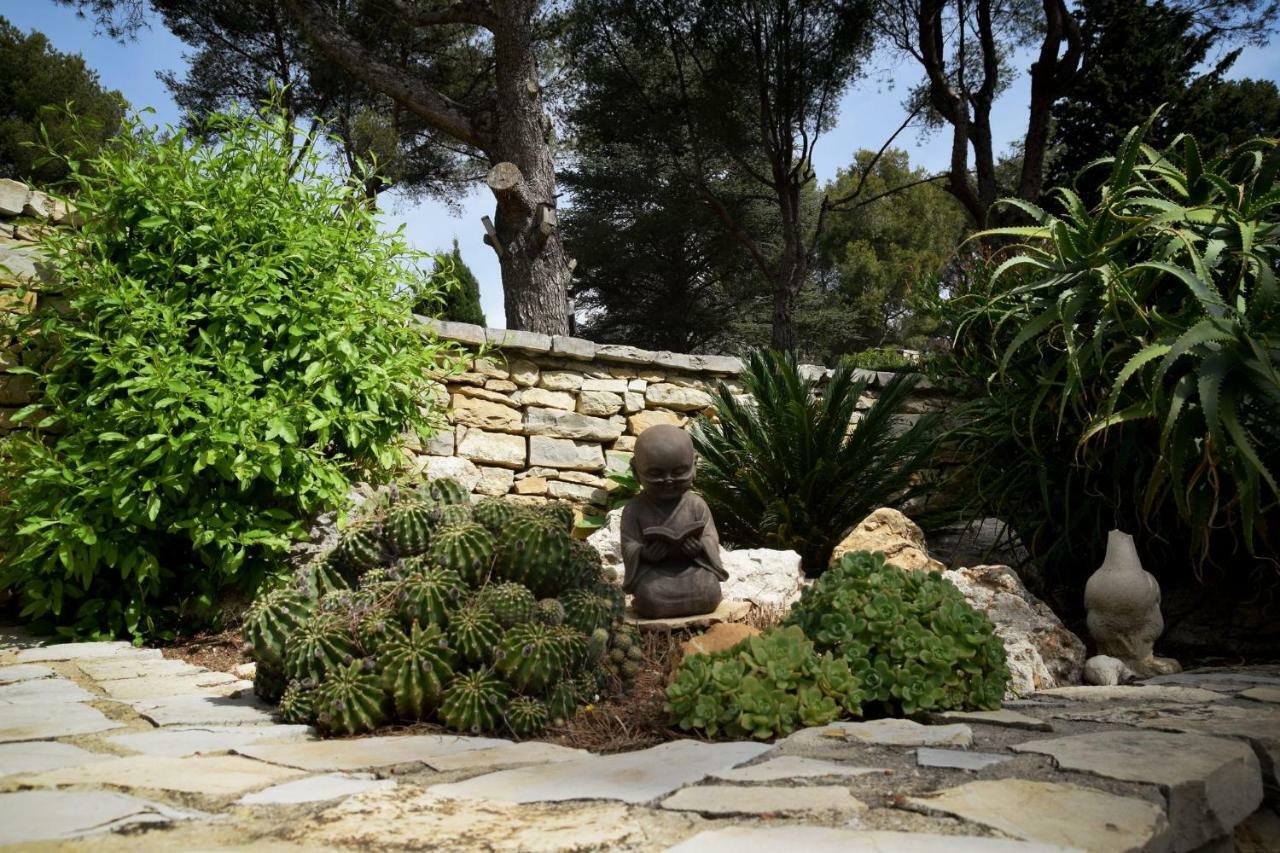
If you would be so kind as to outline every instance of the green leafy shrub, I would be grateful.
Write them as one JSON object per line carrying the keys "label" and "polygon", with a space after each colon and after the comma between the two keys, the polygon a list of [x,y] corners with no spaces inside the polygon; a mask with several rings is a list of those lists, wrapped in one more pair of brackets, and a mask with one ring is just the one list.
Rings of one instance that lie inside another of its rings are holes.
{"label": "green leafy shrub", "polygon": [[741,403],[733,391],[722,383],[716,395],[717,420],[701,419],[692,437],[700,458],[696,483],[711,507],[722,535],[739,546],[794,550],[801,554],[807,573],[821,574],[841,533],[881,506],[900,507],[927,489],[919,474],[931,461],[938,414],[921,415],[907,427],[897,419],[918,379],[911,376],[898,377],[888,384],[852,430],[850,426],[867,383],[853,379],[853,367],[841,365],[819,395],[813,382],[802,378],[793,356],[772,352],[756,352],[749,355],[742,383],[755,404]]}
{"label": "green leafy shrub", "polygon": [[[416,492],[405,491],[348,524],[337,547],[297,573],[292,585],[262,592],[247,613],[243,634],[257,665],[256,691],[294,721],[318,724],[326,733],[349,734],[369,731],[393,719],[439,722],[458,731],[537,735],[551,722],[568,717],[600,692],[626,687],[634,677],[627,666],[639,655],[634,633],[622,626],[624,595],[603,569],[597,551],[571,538],[572,512],[559,505],[532,508],[504,500],[504,512],[486,502],[478,505],[473,519],[444,511],[468,507],[449,503],[460,491],[455,482],[436,480]],[[425,543],[418,554],[396,553],[393,546],[404,542],[400,525],[392,522],[408,513],[426,520]],[[542,591],[554,596],[541,599],[507,572],[514,565],[534,567]],[[434,549],[433,543],[471,540],[477,530],[496,547]],[[378,559],[352,563],[344,542],[359,538]],[[326,587],[315,583],[316,576],[335,580]],[[607,664],[620,656],[623,667]]]}
{"label": "green leafy shrub", "polygon": [[846,660],[829,652],[820,654],[798,626],[771,629],[722,652],[687,656],[682,662],[674,680],[667,688],[665,710],[676,725],[685,730],[698,730],[710,736],[769,738],[788,734],[801,726],[824,725],[842,717],[861,714],[862,691]]}
{"label": "green leafy shrub", "polygon": [[863,706],[870,716],[899,716],[954,709],[998,709],[1009,681],[1004,646],[987,617],[973,609],[956,587],[937,573],[908,572],[885,562],[883,553],[849,553],[804,592],[783,624],[801,629],[820,653],[832,653],[846,662],[860,686]]}
{"label": "green leafy shrub", "polygon": [[1026,241],[975,291],[952,306],[958,327],[951,366],[975,391],[951,440],[970,462],[954,492],[974,495],[970,514],[997,515],[1011,522],[1045,570],[1050,586],[1066,592],[1058,599],[1078,606],[1079,587],[1100,558],[1108,530],[1115,526],[1138,533],[1144,557],[1159,565],[1239,564],[1242,549],[1261,556],[1275,553],[1274,532],[1280,509],[1280,288],[1280,201],[1276,180],[1280,157],[1276,139],[1256,139],[1216,159],[1203,160],[1194,138],[1182,135],[1164,152],[1142,144],[1150,122],[1130,132],[1116,157],[1094,164],[1105,176],[1099,203],[1089,209],[1069,188],[1052,191],[1058,214],[1015,201],[1037,224],[989,232]]}
{"label": "green leafy shrub", "polygon": [[[18,332],[29,348],[51,353],[39,370],[39,401],[16,415],[54,434],[17,435],[7,443],[0,466],[5,501],[0,502],[0,589],[17,593],[24,617],[58,625],[68,635],[167,636],[176,626],[195,627],[214,615],[214,598],[229,588],[252,592],[315,513],[343,503],[351,476],[381,480],[398,464],[400,435],[439,423],[439,411],[422,412],[430,367],[449,369],[451,351],[414,330],[406,290],[424,257],[409,250],[402,233],[381,234],[356,182],[344,185],[329,177],[314,150],[295,158],[294,127],[238,113],[204,118],[197,133],[153,128],[135,118],[112,146],[84,164],[72,164],[83,229],[51,233],[43,245],[71,303],[66,313],[46,313],[23,320]],[[216,137],[216,147],[202,147],[195,138]]]}
{"label": "green leafy shrub", "polygon": [[879,371],[907,371],[919,369],[920,365],[917,361],[906,356],[893,347],[887,347],[871,348],[842,357],[841,364],[846,362],[853,367],[863,369]]}

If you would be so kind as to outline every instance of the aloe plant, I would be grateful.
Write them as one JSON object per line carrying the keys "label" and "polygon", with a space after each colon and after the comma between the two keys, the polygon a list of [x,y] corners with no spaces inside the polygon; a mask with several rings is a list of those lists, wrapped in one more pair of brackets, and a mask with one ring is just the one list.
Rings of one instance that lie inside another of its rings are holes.
{"label": "aloe plant", "polygon": [[696,484],[711,507],[723,537],[740,546],[791,549],[799,552],[809,575],[822,573],[841,534],[880,506],[901,507],[926,490],[920,472],[930,464],[938,414],[919,415],[909,422],[901,417],[903,405],[919,379],[911,375],[894,378],[853,427],[858,401],[866,392],[867,380],[855,378],[855,368],[842,364],[819,394],[814,382],[803,378],[792,355],[760,350],[749,355],[742,382],[752,402],[744,402],[722,382],[716,395],[717,419],[701,418],[692,434],[700,458]]}
{"label": "aloe plant", "polygon": [[[1157,539],[1186,538],[1198,563],[1209,556],[1215,530],[1259,554],[1280,503],[1280,289],[1275,278],[1280,265],[1279,152],[1276,139],[1255,139],[1222,156],[1204,161],[1193,136],[1181,135],[1163,152],[1143,143],[1151,120],[1129,133],[1117,155],[1091,167],[1110,169],[1098,203],[1089,208],[1070,188],[1053,191],[1058,214],[1022,201],[1004,201],[1025,211],[1036,224],[984,232],[1022,241],[993,274],[990,293],[970,306],[958,327],[957,347],[972,357],[986,351],[999,381],[991,386],[997,405],[983,404],[1029,454],[1023,462],[1034,466],[1036,453],[1062,452],[1065,439],[1081,500],[1104,495],[1102,510],[1116,520],[1132,515],[1146,521]],[[1046,497],[1063,485],[1042,472],[1023,483]],[[1174,533],[1160,527],[1171,508],[1184,528]],[[1014,481],[1003,474],[994,478],[1006,486]],[[1088,512],[1078,499],[1072,512]],[[1016,488],[1004,497],[1016,503]]]}

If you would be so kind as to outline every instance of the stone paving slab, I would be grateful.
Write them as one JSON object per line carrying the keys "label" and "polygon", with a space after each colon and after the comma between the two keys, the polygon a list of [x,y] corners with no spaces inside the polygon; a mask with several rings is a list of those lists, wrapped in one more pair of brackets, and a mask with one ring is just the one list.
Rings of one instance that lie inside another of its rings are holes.
{"label": "stone paving slab", "polygon": [[209,672],[206,668],[191,664],[183,660],[164,658],[156,658],[116,657],[90,658],[74,661],[76,667],[87,677],[98,682],[103,682],[144,677],[153,677],[171,675],[193,675]]}
{"label": "stone paving slab", "polygon": [[1025,743],[1011,747],[1016,751],[1050,755],[1058,767],[1124,781],[1157,785],[1166,795],[1172,832],[1172,849],[1178,851],[1192,850],[1214,839],[1228,834],[1260,805],[1264,796],[1258,759],[1248,744],[1231,739],[1138,730],[1114,730]]}
{"label": "stone paving slab", "polygon": [[179,820],[205,819],[213,816],[198,812],[179,809],[119,793],[99,791],[20,791],[0,795],[0,844],[30,843],[39,841],[65,839],[107,832],[144,824],[165,824]]}
{"label": "stone paving slab", "polygon": [[772,749],[769,745],[743,742],[711,744],[682,739],[635,752],[593,757],[576,761],[495,772],[457,783],[434,785],[429,791],[440,796],[517,803],[550,802],[568,800],[618,800],[629,803],[645,803],[701,780],[711,774],[738,766]]}
{"label": "stone paving slab", "polygon": [[921,747],[915,750],[917,765],[923,767],[957,769],[969,771],[979,771],[1012,760],[1012,756],[963,750]]}
{"label": "stone paving slab", "polygon": [[245,795],[235,802],[240,805],[291,805],[326,801],[344,798],[369,791],[395,787],[395,780],[379,780],[368,774],[351,775],[343,774],[324,774],[290,781],[259,791]]}
{"label": "stone paving slab", "polygon": [[0,667],[0,686],[28,680],[50,678],[56,674],[54,670],[46,666],[35,664],[20,664]]}
{"label": "stone paving slab", "polygon": [[866,812],[867,806],[853,796],[847,788],[835,786],[808,786],[804,787],[766,786],[702,785],[684,788],[662,801],[662,807],[671,810],[696,812],[708,816],[752,815],[763,816],[824,815],[847,818]]}
{"label": "stone paving slab", "polygon": [[523,765],[565,762],[590,757],[591,753],[585,750],[575,749],[538,741],[525,741],[518,743],[479,749],[470,749],[452,753],[432,755],[427,763],[432,769],[443,772],[496,767],[511,767]]}
{"label": "stone paving slab", "polygon": [[765,827],[747,827],[743,826],[705,831],[669,848],[667,853],[820,853],[1082,853],[1079,849],[1047,844],[1003,839],[886,831],[861,831],[805,826]]}
{"label": "stone paving slab", "polygon": [[1037,717],[1006,709],[992,711],[949,711],[932,715],[932,719],[945,723],[982,724],[993,725],[1017,729],[1041,731],[1053,731],[1052,723]]}
{"label": "stone paving slab", "polygon": [[882,719],[868,722],[840,722],[821,727],[800,730],[780,741],[779,746],[792,747],[824,742],[837,744],[853,742],[867,745],[886,746],[944,746],[969,747],[973,742],[972,729],[965,724],[926,725],[903,719]]}
{"label": "stone paving slab", "polygon": [[133,706],[140,716],[158,726],[180,725],[185,726],[254,724],[274,723],[271,706],[252,695],[237,697],[215,697],[184,695],[177,695],[167,699],[135,701]]}
{"label": "stone paving slab", "polygon": [[162,659],[164,654],[158,649],[139,649],[124,641],[103,642],[68,643],[24,649],[17,652],[16,660],[26,663],[39,662],[79,661],[88,659],[107,658]]}
{"label": "stone paving slab", "polygon": [[382,736],[343,740],[319,740],[302,743],[270,744],[251,744],[233,749],[238,754],[273,764],[315,772],[358,771],[407,764],[424,764],[435,769],[432,761],[466,751],[510,746],[511,742],[503,739],[449,735],[416,735],[412,736]]}
{"label": "stone paving slab", "polygon": [[213,796],[229,796],[267,787],[303,775],[301,771],[281,767],[236,756],[217,756],[176,758],[163,756],[130,756],[73,768],[67,768],[21,777],[19,781],[28,785],[43,787],[74,785],[104,785],[134,789],[152,789]]}
{"label": "stone paving slab", "polygon": [[1261,687],[1254,687],[1241,691],[1238,695],[1242,698],[1260,702],[1273,703],[1280,703],[1280,687],[1263,686]]}
{"label": "stone paving slab", "polygon": [[1076,785],[1014,779],[973,782],[920,797],[907,798],[907,803],[931,812],[940,812],[991,828],[1015,838],[1083,849],[1095,853],[1129,853],[1133,851],[1166,851],[1170,849],[1170,828],[1162,807],[1146,800],[1123,797]]}
{"label": "stone paving slab", "polygon": [[735,782],[764,782],[791,779],[835,777],[853,777],[878,774],[885,775],[893,772],[885,768],[865,767],[831,761],[785,755],[759,763],[710,774],[711,779]]}
{"label": "stone paving slab", "polygon": [[400,849],[477,850],[527,853],[624,849],[659,849],[662,845],[646,844],[653,820],[638,821],[625,806],[611,803],[576,804],[572,809],[556,804],[521,805],[445,798],[406,786],[391,790],[381,790],[354,796],[324,811],[317,819],[300,828],[292,838],[308,848]]}
{"label": "stone paving slab", "polygon": [[37,740],[100,732],[125,727],[124,723],[112,720],[93,707],[79,703],[60,703],[53,708],[41,703],[0,705],[0,743]]}
{"label": "stone paving slab", "polygon": [[108,658],[93,658],[77,661],[76,666],[88,677],[99,682],[148,676],[195,674],[209,671],[181,660],[165,659],[106,657]]}
{"label": "stone paving slab", "polygon": [[171,675],[149,676],[103,681],[99,685],[110,698],[120,701],[163,701],[175,695],[225,697],[252,692],[253,682],[239,679],[228,673],[203,673],[194,675]]}
{"label": "stone paving slab", "polygon": [[260,742],[304,741],[312,739],[315,733],[311,727],[303,725],[244,725],[240,726],[170,727],[141,732],[111,736],[105,739],[110,744],[145,755],[181,757],[204,753],[225,752]]}
{"label": "stone paving slab", "polygon": [[1137,703],[1162,702],[1188,704],[1199,704],[1224,700],[1224,695],[1215,691],[1188,686],[1136,684],[1130,685],[1060,687],[1039,692],[1034,696],[1065,699],[1078,702],[1098,702]]}
{"label": "stone paving slab", "polygon": [[47,705],[91,701],[101,698],[85,690],[74,682],[63,678],[46,678],[20,681],[0,687],[0,707],[22,704],[38,704]]}
{"label": "stone paving slab", "polygon": [[45,741],[0,744],[0,777],[24,773],[34,773],[68,767],[74,767],[100,761],[112,760],[115,756],[92,752],[70,744]]}

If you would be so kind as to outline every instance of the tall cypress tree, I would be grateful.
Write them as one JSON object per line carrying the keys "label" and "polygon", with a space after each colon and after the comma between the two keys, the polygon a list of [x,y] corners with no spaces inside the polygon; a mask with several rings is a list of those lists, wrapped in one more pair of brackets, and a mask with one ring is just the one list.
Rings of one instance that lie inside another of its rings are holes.
{"label": "tall cypress tree", "polygon": [[474,324],[483,326],[488,325],[481,306],[478,280],[462,258],[456,237],[451,252],[437,261],[433,270],[433,279],[454,279],[458,284],[448,286],[444,293],[444,303],[420,301],[415,307],[415,312],[440,319]]}

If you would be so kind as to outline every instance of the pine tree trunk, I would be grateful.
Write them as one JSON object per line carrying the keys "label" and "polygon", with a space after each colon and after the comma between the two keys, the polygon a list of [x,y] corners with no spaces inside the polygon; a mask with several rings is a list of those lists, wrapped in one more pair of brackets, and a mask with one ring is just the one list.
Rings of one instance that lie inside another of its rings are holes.
{"label": "pine tree trunk", "polygon": [[568,334],[568,287],[570,274],[558,227],[554,225],[556,181],[550,145],[551,125],[543,106],[533,39],[533,17],[538,4],[529,0],[495,0],[493,7],[499,22],[493,34],[497,90],[495,172],[505,164],[513,164],[519,172],[502,175],[505,182],[495,186],[493,171],[489,182],[498,200],[494,225],[502,277],[507,328],[554,334]]}

